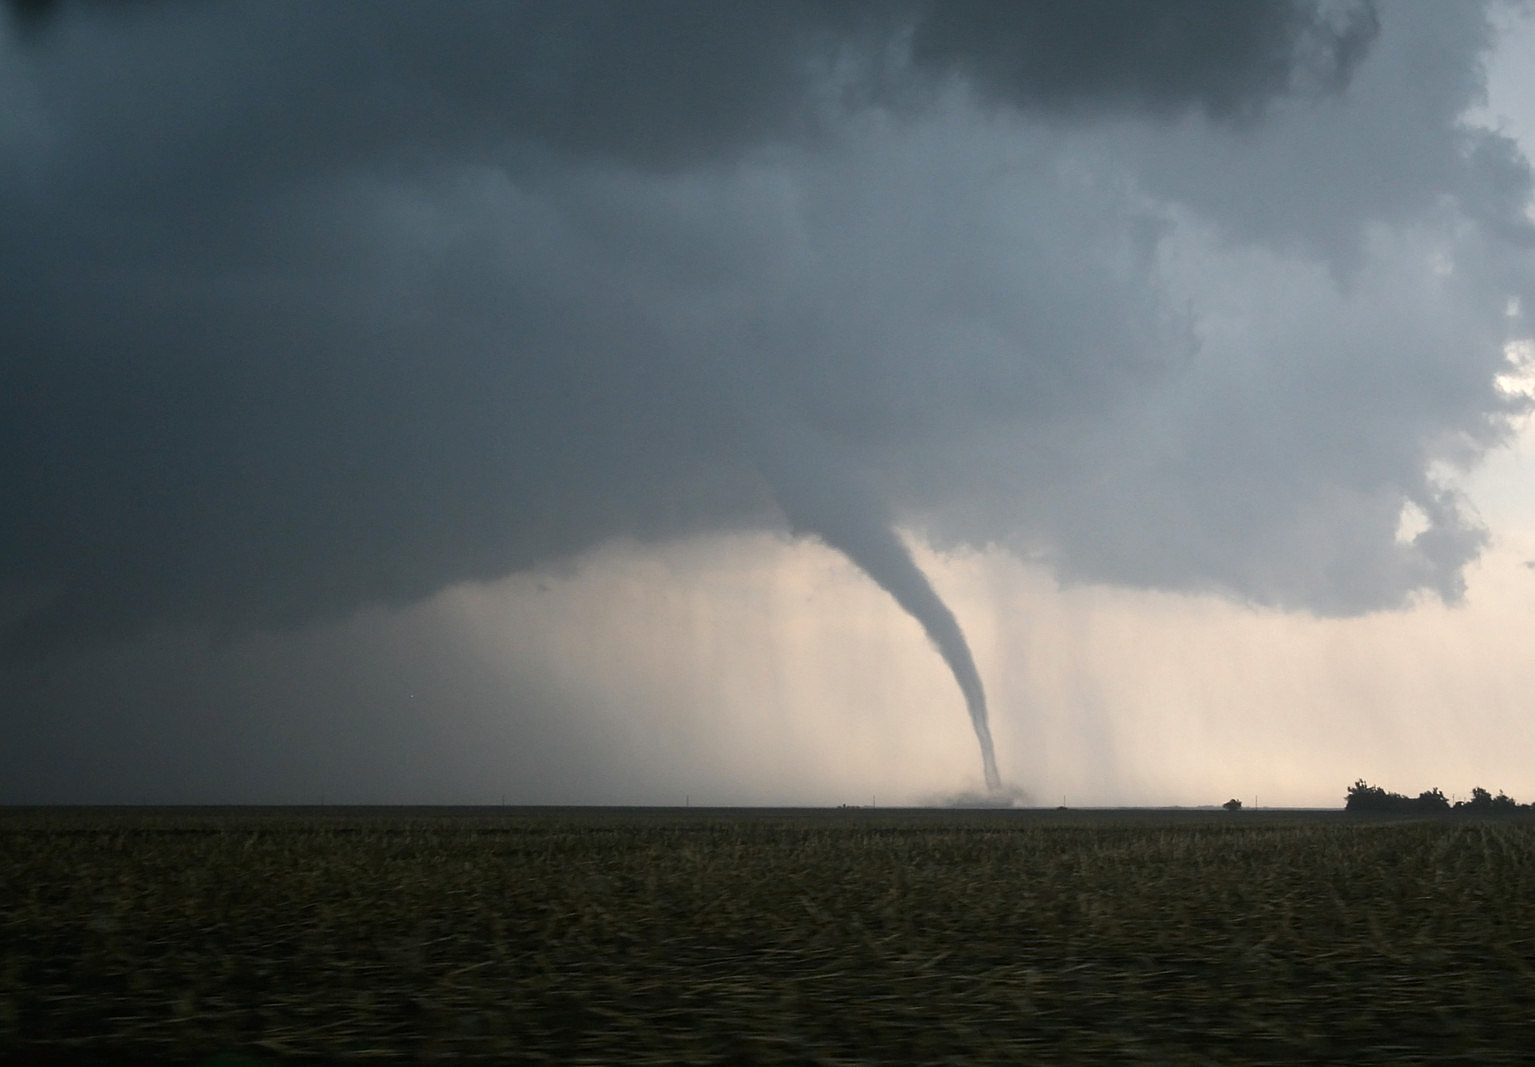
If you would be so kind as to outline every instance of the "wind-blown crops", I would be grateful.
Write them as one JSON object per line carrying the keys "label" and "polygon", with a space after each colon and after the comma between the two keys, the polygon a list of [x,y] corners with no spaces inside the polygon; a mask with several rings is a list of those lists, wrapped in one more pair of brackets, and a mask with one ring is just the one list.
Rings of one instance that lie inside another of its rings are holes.
{"label": "wind-blown crops", "polygon": [[1535,1043],[1535,821],[1362,821],[1337,815],[849,812],[339,811],[27,811],[0,812],[0,1057],[10,1062],[199,1062],[218,1052],[265,1058],[475,1058],[517,1062],[1074,1062],[1241,1063],[1527,1062]]}

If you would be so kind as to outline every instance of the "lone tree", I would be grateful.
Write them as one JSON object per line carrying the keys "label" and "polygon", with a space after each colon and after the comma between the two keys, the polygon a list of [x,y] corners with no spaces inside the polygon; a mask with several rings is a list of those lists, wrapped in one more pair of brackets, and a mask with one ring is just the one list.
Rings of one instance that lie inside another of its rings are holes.
{"label": "lone tree", "polygon": [[1240,799],[1233,798],[1221,805],[1225,810],[1233,812],[1241,809],[1242,803]]}

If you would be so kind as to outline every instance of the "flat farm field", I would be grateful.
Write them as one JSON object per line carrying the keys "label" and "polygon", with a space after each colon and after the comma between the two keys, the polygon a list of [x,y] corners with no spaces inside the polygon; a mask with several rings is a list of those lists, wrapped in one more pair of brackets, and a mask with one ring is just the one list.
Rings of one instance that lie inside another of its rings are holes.
{"label": "flat farm field", "polygon": [[1336,813],[783,811],[471,809],[0,809],[0,1062],[251,1064],[365,1059],[404,1062],[457,1059],[518,1063],[1530,1063],[1535,1049],[1535,824],[1526,819],[1366,821]]}

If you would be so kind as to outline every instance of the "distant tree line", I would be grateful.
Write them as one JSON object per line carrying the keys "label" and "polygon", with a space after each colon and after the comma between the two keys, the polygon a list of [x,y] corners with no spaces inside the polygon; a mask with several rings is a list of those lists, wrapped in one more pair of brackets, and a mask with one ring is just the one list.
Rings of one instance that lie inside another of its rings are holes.
{"label": "distant tree line", "polygon": [[1390,792],[1359,779],[1347,791],[1345,810],[1362,813],[1429,814],[1456,812],[1471,814],[1504,814],[1532,810],[1532,805],[1518,803],[1500,791],[1495,797],[1482,787],[1473,787],[1470,799],[1452,803],[1437,787],[1413,797]]}

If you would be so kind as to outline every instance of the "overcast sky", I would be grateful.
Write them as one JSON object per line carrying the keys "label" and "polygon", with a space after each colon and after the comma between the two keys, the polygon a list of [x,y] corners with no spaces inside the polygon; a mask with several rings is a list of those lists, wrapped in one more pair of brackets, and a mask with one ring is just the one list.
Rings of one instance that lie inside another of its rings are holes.
{"label": "overcast sky", "polygon": [[1535,299],[1535,34],[1527,6],[1399,0],[776,3],[59,3],[6,6],[0,32],[0,802],[901,803],[934,802],[985,788],[979,741],[989,728],[1004,794],[1037,804],[1337,804],[1357,776],[1402,792],[1484,786],[1534,800],[1535,456],[1530,455]]}

